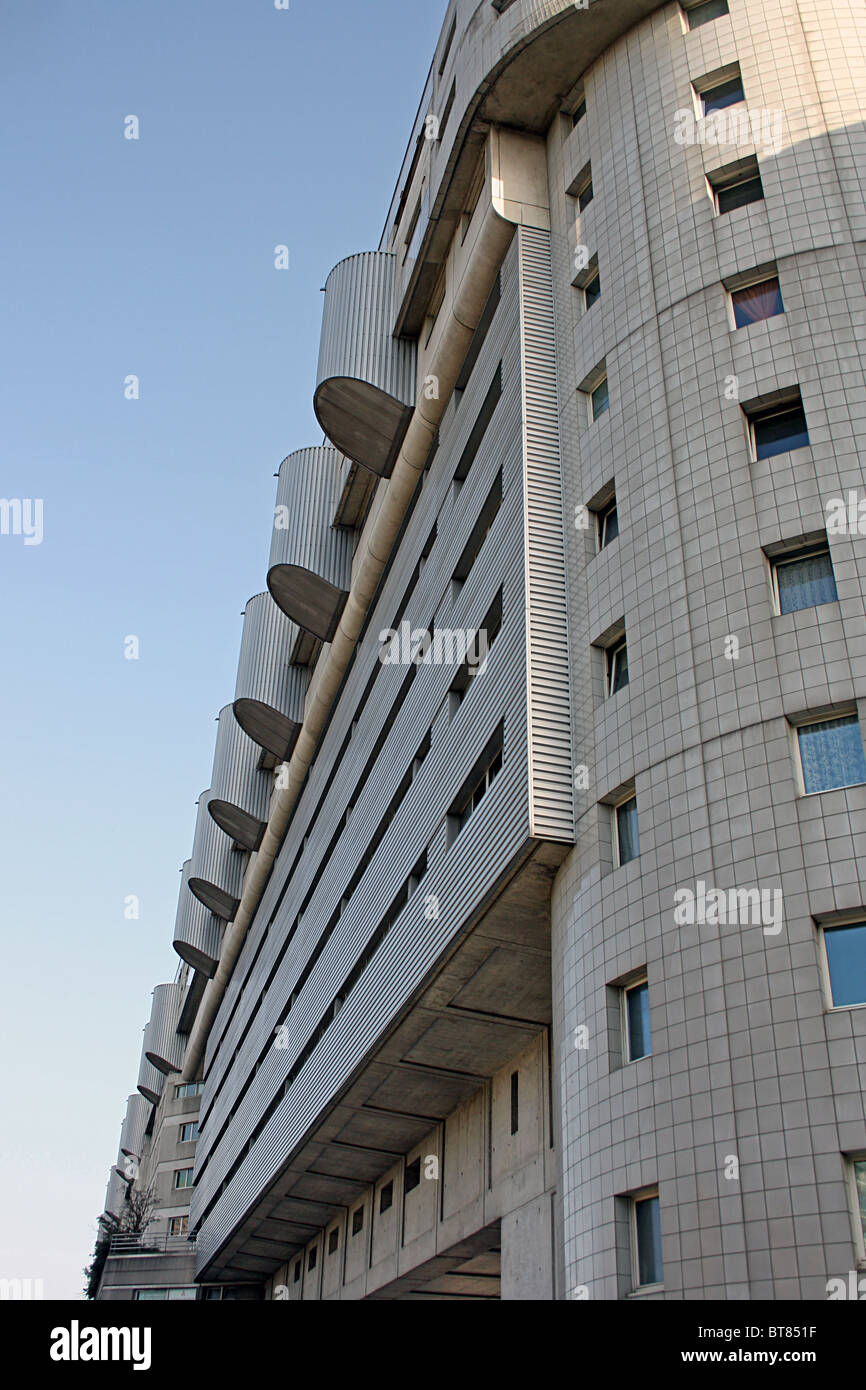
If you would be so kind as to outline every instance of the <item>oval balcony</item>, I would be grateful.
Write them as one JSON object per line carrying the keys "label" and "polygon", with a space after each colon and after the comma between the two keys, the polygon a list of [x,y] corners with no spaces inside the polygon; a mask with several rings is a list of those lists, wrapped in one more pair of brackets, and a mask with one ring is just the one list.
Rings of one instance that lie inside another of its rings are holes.
{"label": "oval balcony", "polygon": [[105,1214],[120,1217],[124,1209],[127,1195],[127,1183],[120,1174],[116,1166],[111,1166],[105,1199]]}
{"label": "oval balcony", "polygon": [[153,1105],[158,1105],[160,1100],[165,1079],[165,1074],[159,1070],[148,1060],[145,1050],[148,1045],[148,1030],[146,1027],[137,1085],[138,1092],[149,1102]]}
{"label": "oval balcony", "polygon": [[290,660],[300,629],[286,617],[269,593],[255,595],[246,606],[234,706],[235,719],[250,739],[280,764],[290,758],[302,724],[304,700],[310,673],[306,667],[290,665]]}
{"label": "oval balcony", "polygon": [[177,1031],[184,986],[179,982],[158,985],[154,990],[150,1021],[145,1031],[144,1054],[147,1061],[165,1075],[181,1069],[185,1041]]}
{"label": "oval balcony", "polygon": [[135,1159],[141,1159],[145,1133],[151,1112],[151,1106],[147,1099],[139,1093],[128,1096],[127,1107],[121,1131],[120,1150],[122,1156]]}
{"label": "oval balcony", "polygon": [[259,749],[242,730],[234,716],[233,706],[229,705],[220,712],[208,811],[218,826],[241,849],[258,851],[267,826],[272,779],[259,769]]}
{"label": "oval balcony", "polygon": [[380,477],[390,477],[415,403],[416,342],[393,338],[395,257],[392,252],[371,252],[355,254],[335,265],[326,283],[314,410],[327,437],[341,453]]}
{"label": "oval balcony", "polygon": [[215,974],[219,959],[220,947],[225,923],[189,891],[189,885],[192,860],[187,860],[183,867],[176,919],[173,946],[179,956],[195,970],[210,978]]}
{"label": "oval balcony", "polygon": [[214,914],[225,921],[232,921],[238,909],[242,887],[244,856],[234,849],[231,841],[218,826],[208,811],[211,793],[209,788],[199,799],[188,886],[194,897]]}
{"label": "oval balcony", "polygon": [[331,526],[335,478],[341,459],[337,451],[325,445],[299,450],[284,459],[280,469],[267,585],[275,602],[290,620],[325,643],[331,641],[336,631],[351,583],[352,533]]}

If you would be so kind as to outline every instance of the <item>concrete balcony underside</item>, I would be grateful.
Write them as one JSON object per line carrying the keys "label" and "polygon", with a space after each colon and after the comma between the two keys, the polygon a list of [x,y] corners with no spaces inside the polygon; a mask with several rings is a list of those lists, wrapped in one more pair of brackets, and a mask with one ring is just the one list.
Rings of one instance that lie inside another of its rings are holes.
{"label": "concrete balcony underside", "polygon": [[445,1251],[366,1297],[365,1301],[456,1301],[499,1300],[501,1296],[501,1238],[500,1223],[496,1221]]}
{"label": "concrete balcony underside", "polygon": [[[223,1246],[199,1267],[196,1277],[212,1282],[268,1277],[306,1245],[439,1124],[445,1120],[551,1023],[550,896],[554,873],[568,850],[567,845],[531,840],[505,872],[400,1018],[344,1089],[322,1111],[318,1121]],[[455,1234],[442,1230],[450,1250]]]}

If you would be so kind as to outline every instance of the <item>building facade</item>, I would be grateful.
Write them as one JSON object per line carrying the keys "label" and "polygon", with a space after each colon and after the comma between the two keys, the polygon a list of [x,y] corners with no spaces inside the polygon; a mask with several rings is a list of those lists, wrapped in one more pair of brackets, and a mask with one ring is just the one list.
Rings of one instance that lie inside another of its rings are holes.
{"label": "building facade", "polygon": [[[214,764],[182,882],[173,944],[183,963],[173,983],[156,987],[132,1114],[151,1148],[132,1185],[159,1184],[159,1222],[183,1220],[173,1175],[191,1168],[189,1285],[275,1299],[826,1299],[829,1283],[866,1264],[866,837],[864,366],[866,307],[866,15],[857,0],[492,0],[451,0],[379,248],[346,258],[328,276],[314,406],[327,443],[290,452],[280,469],[265,587],[246,606],[235,700],[220,713]],[[176,1087],[201,1086],[195,1149],[180,1153],[191,1096]]]}

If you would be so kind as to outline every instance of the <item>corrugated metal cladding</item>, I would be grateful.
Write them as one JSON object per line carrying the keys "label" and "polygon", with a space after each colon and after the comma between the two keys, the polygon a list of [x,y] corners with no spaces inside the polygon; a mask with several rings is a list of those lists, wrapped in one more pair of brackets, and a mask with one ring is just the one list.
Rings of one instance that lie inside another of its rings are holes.
{"label": "corrugated metal cladding", "polygon": [[[246,605],[235,695],[235,713],[239,723],[251,737],[268,737],[268,742],[260,745],[280,760],[286,757],[292,733],[284,721],[300,726],[310,673],[308,667],[290,666],[289,659],[301,630],[282,613],[268,591],[253,597]],[[284,720],[269,720],[262,710],[239,707],[240,702],[252,702],[282,716]],[[277,737],[263,733],[262,717],[268,730],[274,728]]]}
{"label": "corrugated metal cladding", "polygon": [[[233,706],[228,705],[220,712],[208,807],[213,819],[228,834],[236,833],[235,819],[213,806],[216,801],[237,808],[263,828],[266,823],[273,779],[259,769],[260,751],[241,729],[234,716]],[[240,834],[236,839],[248,849],[255,849],[259,845],[249,843]]]}
{"label": "corrugated metal cladding", "polygon": [[275,523],[272,535],[269,569],[281,564],[290,564],[307,570],[338,588],[347,590],[350,584],[353,540],[351,533],[331,526],[334,480],[343,457],[329,445],[298,450],[285,459],[280,468],[276,502]]}
{"label": "corrugated metal cladding", "polygon": [[[199,1237],[202,1266],[221,1245],[342,1084],[363,1061],[489,889],[526,844],[531,832],[528,766],[526,576],[521,357],[517,241],[503,267],[503,297],[466,391],[445,417],[437,453],[333,717],[209,1038],[193,1219],[199,1221],[307,1042],[422,853],[428,852],[427,874],[274,1114],[203,1223]],[[503,624],[486,666],[452,716],[448,696],[457,666],[422,664],[331,856],[324,857],[362,770],[370,759],[409,667],[379,664],[380,633],[391,626],[407,590],[412,591],[402,619],[415,628],[476,629],[500,588],[503,592]],[[504,719],[504,765],[474,815],[450,846],[444,829],[447,811],[492,734]],[[289,999],[428,730],[432,730],[430,749],[288,1015]],[[501,468],[503,501],[468,577],[458,589],[451,577]],[[458,489],[452,477],[501,360],[503,392],[466,480]],[[306,910],[282,962],[277,959],[310,889]],[[435,522],[437,535],[413,589],[411,583]],[[276,1027],[286,1020],[285,1049],[272,1046]],[[358,701],[377,667],[378,672],[362,711]],[[330,779],[340,749],[339,775]]]}
{"label": "corrugated metal cladding", "polygon": [[117,1171],[116,1167],[112,1167],[106,1189],[105,1204],[105,1211],[116,1216],[121,1216],[126,1198],[127,1185]]}
{"label": "corrugated metal cladding", "polygon": [[538,838],[571,842],[574,837],[573,774],[568,647],[567,594],[563,525],[562,484],[550,233],[521,226],[518,230],[520,253],[521,334],[523,347],[524,438],[528,615],[530,769],[532,831]]}
{"label": "corrugated metal cladding", "polygon": [[183,985],[179,982],[158,985],[154,990],[151,1016],[145,1035],[145,1056],[157,1069],[167,1074],[181,1068],[185,1040],[176,1032],[182,1003]]}
{"label": "corrugated metal cladding", "polygon": [[149,1024],[144,1031],[144,1036],[137,1087],[142,1096],[155,1105],[159,1103],[165,1079],[165,1074],[157,1069],[147,1058],[146,1051],[149,1044],[148,1032]]}
{"label": "corrugated metal cladding", "polygon": [[152,1106],[145,1097],[137,1093],[128,1097],[126,1114],[122,1125],[120,1146],[122,1155],[126,1157],[141,1158],[144,1137]]}
{"label": "corrugated metal cladding", "polygon": [[188,859],[183,866],[175,924],[173,946],[179,956],[196,970],[212,977],[216,970],[224,927],[223,921],[215,916],[209,908],[195,897],[189,889],[192,861]]}
{"label": "corrugated metal cladding", "polygon": [[332,378],[347,378],[376,387],[404,405],[413,405],[415,398],[417,349],[414,341],[393,339],[395,256],[391,252],[371,251],[350,256],[334,266],[326,282],[316,388]]}
{"label": "corrugated metal cladding", "polygon": [[240,899],[245,860],[245,855],[233,848],[232,841],[215,823],[208,810],[210,792],[208,788],[199,799],[189,879],[190,890],[213,911],[227,920],[232,920]]}

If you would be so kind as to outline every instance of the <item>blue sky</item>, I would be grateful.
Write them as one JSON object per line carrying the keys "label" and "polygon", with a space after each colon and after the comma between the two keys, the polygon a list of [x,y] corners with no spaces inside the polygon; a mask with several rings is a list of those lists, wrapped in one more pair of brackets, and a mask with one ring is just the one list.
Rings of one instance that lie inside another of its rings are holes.
{"label": "blue sky", "polygon": [[[287,452],[322,439],[311,408],[325,277],[342,256],[377,246],[445,8],[444,0],[293,0],[287,13],[268,0],[51,0],[5,7],[0,22],[0,155],[3,333],[0,345],[0,497],[43,501],[43,543],[0,534],[2,786],[0,848],[3,959],[0,1012],[5,1098],[0,1117],[0,1277],[42,1278],[47,1298],[79,1297],[127,1096],[134,1088],[152,986],[172,977],[178,961],[170,947],[181,865],[191,849],[196,800],[209,778],[218,709],[233,698],[242,609],[264,587],[276,471]],[[291,269],[274,269],[274,246],[290,247]],[[140,920],[126,921],[123,905],[130,894],[140,898]],[[123,138],[128,115],[140,119],[139,141]],[[140,640],[140,660],[124,659],[126,637]],[[139,377],[139,400],[125,399],[124,381]]]}

